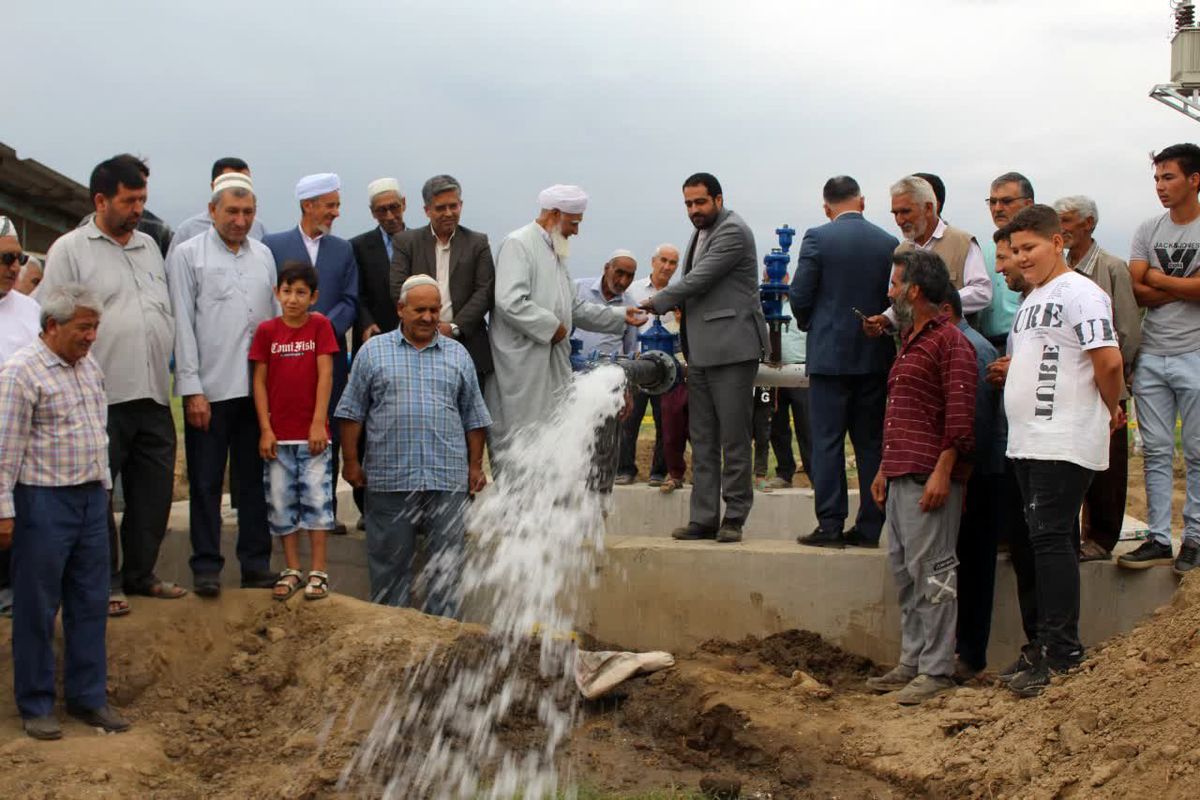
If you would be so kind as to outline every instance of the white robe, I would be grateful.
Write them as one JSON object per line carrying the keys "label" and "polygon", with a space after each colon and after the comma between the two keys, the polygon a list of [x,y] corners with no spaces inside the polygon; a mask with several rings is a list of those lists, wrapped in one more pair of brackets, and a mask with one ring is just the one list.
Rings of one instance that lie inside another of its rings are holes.
{"label": "white robe", "polygon": [[497,251],[495,278],[495,303],[490,318],[491,346],[495,369],[484,392],[493,422],[490,432],[493,447],[503,448],[505,438],[526,425],[547,419],[553,407],[556,395],[569,384],[571,376],[569,337],[552,346],[551,341],[560,324],[570,331],[573,326],[596,332],[623,333],[625,325],[624,309],[580,301],[565,264],[559,260],[536,221],[507,235]]}

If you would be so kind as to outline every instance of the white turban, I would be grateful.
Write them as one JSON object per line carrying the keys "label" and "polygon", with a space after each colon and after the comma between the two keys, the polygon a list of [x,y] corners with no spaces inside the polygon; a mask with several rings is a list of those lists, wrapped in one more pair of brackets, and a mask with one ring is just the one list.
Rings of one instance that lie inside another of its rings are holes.
{"label": "white turban", "polygon": [[421,286],[432,286],[439,289],[439,297],[440,295],[440,286],[435,278],[425,274],[417,274],[411,276],[403,282],[399,297],[400,303],[406,303],[409,291],[413,288]]}
{"label": "white turban", "polygon": [[303,177],[298,182],[295,190],[296,200],[302,200],[309,199],[333,192],[340,191],[341,186],[339,176],[333,173],[320,173]]}
{"label": "white turban", "polygon": [[19,238],[15,224],[6,216],[0,216],[0,238],[7,237]]}
{"label": "white turban", "polygon": [[254,193],[253,184],[250,176],[242,173],[234,172],[228,172],[217,177],[213,182],[213,196],[222,191],[228,189],[242,189]]}
{"label": "white turban", "polygon": [[380,178],[369,183],[367,189],[369,204],[378,195],[387,192],[394,192],[401,197],[403,196],[399,182],[393,178]]}
{"label": "white turban", "polygon": [[584,190],[578,186],[557,184],[547,188],[540,192],[538,198],[540,209],[557,210],[565,213],[580,214],[585,212],[588,200],[588,196]]}

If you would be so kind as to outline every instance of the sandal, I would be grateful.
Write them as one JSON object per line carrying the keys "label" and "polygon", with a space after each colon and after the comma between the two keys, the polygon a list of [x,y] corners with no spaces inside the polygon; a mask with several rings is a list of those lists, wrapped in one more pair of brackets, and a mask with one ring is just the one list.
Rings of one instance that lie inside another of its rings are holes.
{"label": "sandal", "polygon": [[329,593],[327,572],[312,570],[308,574],[308,583],[305,587],[304,591],[306,600],[318,600],[326,598]]}
{"label": "sandal", "polygon": [[187,589],[173,582],[159,580],[131,593],[133,594],[160,599],[177,599],[185,596],[189,593]]}
{"label": "sandal", "polygon": [[132,611],[124,592],[118,591],[116,592],[111,592],[108,604],[108,617],[119,617],[127,615]]}
{"label": "sandal", "polygon": [[278,601],[286,601],[303,587],[303,573],[299,570],[289,568],[282,570],[273,588],[273,598]]}
{"label": "sandal", "polygon": [[658,488],[661,493],[668,494],[684,487],[683,480],[672,477],[667,477]]}

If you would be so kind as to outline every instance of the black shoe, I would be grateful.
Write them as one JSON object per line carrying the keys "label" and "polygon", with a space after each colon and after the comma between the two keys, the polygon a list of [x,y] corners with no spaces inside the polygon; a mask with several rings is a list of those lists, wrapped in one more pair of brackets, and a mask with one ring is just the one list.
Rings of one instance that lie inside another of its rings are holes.
{"label": "black shoe", "polygon": [[130,729],[130,723],[114,711],[111,707],[107,705],[94,709],[84,709],[67,706],[67,713],[92,727],[102,728],[105,732],[122,732]]}
{"label": "black shoe", "polygon": [[330,534],[337,535],[348,535],[348,529],[344,522],[336,521],[335,523],[335,527],[329,531]]}
{"label": "black shoe", "polygon": [[22,723],[25,733],[32,738],[45,741],[61,739],[62,731],[59,721],[52,715],[43,716],[23,718]]}
{"label": "black shoe", "polygon": [[267,589],[273,589],[279,577],[277,573],[271,572],[246,571],[242,573],[241,588]]}
{"label": "black shoe", "polygon": [[1001,683],[1006,684],[1010,683],[1016,675],[1026,670],[1030,669],[1033,665],[1034,656],[1037,652],[1034,645],[1027,644],[1022,649],[1016,660],[998,673],[997,678]]}
{"label": "black shoe", "polygon": [[661,475],[651,475],[648,481],[648,485],[653,487],[657,487],[662,485],[666,479],[666,477]]}
{"label": "black shoe", "polygon": [[726,519],[721,525],[716,536],[716,541],[720,543],[727,543],[740,542],[742,539],[742,533],[744,522],[741,520],[732,520]]}
{"label": "black shoe", "polygon": [[206,597],[215,597],[219,596],[221,589],[220,579],[218,575],[204,575],[195,575],[193,590],[197,596]]}
{"label": "black shoe", "polygon": [[842,538],[845,545],[850,546],[863,548],[876,549],[879,547],[878,537],[873,539],[864,535],[857,527],[853,527],[842,534]]}
{"label": "black shoe", "polygon": [[1171,565],[1173,561],[1173,555],[1171,546],[1158,543],[1155,539],[1151,538],[1144,541],[1134,550],[1118,557],[1117,562],[1118,566],[1130,569],[1143,569],[1163,565]]}
{"label": "black shoe", "polygon": [[1008,683],[1008,688],[1020,697],[1032,697],[1040,695],[1050,684],[1053,676],[1066,673],[1080,663],[1083,653],[1079,651],[1071,654],[1062,659],[1053,659],[1044,656],[1036,659],[1031,667],[1016,674]]}
{"label": "black shoe", "polygon": [[717,531],[689,522],[687,526],[676,529],[672,531],[671,535],[673,539],[686,541],[691,540],[714,539],[717,537]]}
{"label": "black shoe", "polygon": [[1178,557],[1174,561],[1173,569],[1176,574],[1181,576],[1197,567],[1200,562],[1200,546],[1193,542],[1185,540],[1181,547]]}
{"label": "black shoe", "polygon": [[811,534],[797,537],[797,542],[803,545],[820,547],[835,548],[841,549],[845,547],[845,541],[841,531],[836,531],[828,529],[823,529],[818,526]]}

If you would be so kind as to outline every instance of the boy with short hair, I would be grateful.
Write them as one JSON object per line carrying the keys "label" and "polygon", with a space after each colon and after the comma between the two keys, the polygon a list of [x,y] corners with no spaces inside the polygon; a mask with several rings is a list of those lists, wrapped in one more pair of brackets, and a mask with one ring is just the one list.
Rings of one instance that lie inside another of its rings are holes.
{"label": "boy with short hair", "polygon": [[[318,272],[310,264],[286,261],[279,273],[276,293],[283,315],[259,324],[248,355],[253,364],[253,393],[261,431],[259,447],[264,466],[271,535],[282,538],[286,565],[274,587],[275,600],[285,601],[302,588],[308,601],[328,597],[328,575],[326,571],[326,532],[334,528],[333,497],[333,476],[328,419],[334,356],[339,349],[331,323],[321,314],[309,311],[318,298]],[[299,531],[309,532],[311,548],[311,567],[306,584],[300,568]]]}
{"label": "boy with short hair", "polygon": [[[1036,634],[1030,667],[1014,675],[1008,686],[1020,696],[1040,695],[1054,674],[1064,672],[1082,660],[1083,648],[1078,635],[1079,607],[1078,520],[1083,500],[1094,473],[1108,468],[1110,432],[1124,423],[1119,401],[1123,385],[1123,364],[1112,319],[1111,300],[1094,282],[1070,269],[1063,258],[1064,242],[1057,213],[1047,205],[1027,206],[1008,225],[1012,256],[1030,288],[1013,321],[1010,362],[1003,396],[1009,426],[1007,456],[1012,459],[1028,524],[1036,602]],[[1023,567],[1014,559],[1015,570]]]}

